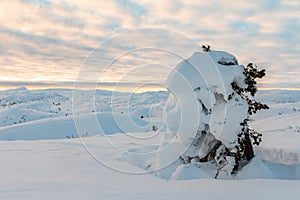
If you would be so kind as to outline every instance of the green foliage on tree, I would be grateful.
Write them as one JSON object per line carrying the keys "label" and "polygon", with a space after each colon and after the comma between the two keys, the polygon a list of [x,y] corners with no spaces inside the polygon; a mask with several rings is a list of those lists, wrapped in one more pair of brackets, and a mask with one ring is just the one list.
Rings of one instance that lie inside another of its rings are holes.
{"label": "green foliage on tree", "polygon": [[240,168],[254,157],[253,145],[259,145],[262,140],[262,134],[250,128],[248,124],[250,120],[250,116],[254,114],[259,110],[266,109],[270,109],[267,105],[257,101],[254,98],[257,91],[257,85],[256,78],[262,79],[265,75],[265,69],[259,70],[253,63],[249,63],[245,68],[243,74],[244,72],[245,78],[246,88],[241,88],[234,82],[231,84],[234,91],[244,99],[248,102],[248,116],[240,125],[242,126],[241,131],[238,135],[237,144],[235,147],[237,151],[233,154],[235,158],[235,165],[232,171],[232,175],[233,174],[237,173]]}

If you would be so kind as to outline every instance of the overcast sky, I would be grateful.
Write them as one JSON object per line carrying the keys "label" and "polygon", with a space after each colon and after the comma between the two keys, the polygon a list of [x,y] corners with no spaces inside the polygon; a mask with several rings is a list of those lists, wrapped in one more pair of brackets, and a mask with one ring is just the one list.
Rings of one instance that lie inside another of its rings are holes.
{"label": "overcast sky", "polygon": [[[144,28],[159,28],[177,32],[183,35],[198,44],[210,44],[214,50],[225,50],[235,55],[242,65],[253,61],[259,66],[267,69],[267,76],[260,86],[266,88],[300,88],[300,1],[295,0],[196,0],[78,0],[0,0],[0,89],[10,86],[60,87],[71,86],[76,79],[83,62],[92,49],[111,36],[128,30]],[[167,73],[179,60],[171,55],[161,51],[142,50],[138,53],[132,52],[122,56],[120,60],[112,67],[106,70],[103,81],[108,82],[115,82],[126,73],[133,72],[123,81],[128,83],[132,81],[144,81],[148,78],[150,82],[159,82],[166,77]],[[174,37],[167,37],[158,33],[156,44],[163,46],[184,45],[177,41],[173,41]],[[94,61],[99,68],[105,67],[100,61],[109,62],[111,49],[99,49],[99,60]],[[145,47],[150,47],[146,37],[142,42],[133,35],[129,39],[145,44]],[[190,48],[186,48],[186,55],[191,55]],[[126,50],[127,46],[123,45],[117,46]],[[156,61],[151,63],[151,59]]]}

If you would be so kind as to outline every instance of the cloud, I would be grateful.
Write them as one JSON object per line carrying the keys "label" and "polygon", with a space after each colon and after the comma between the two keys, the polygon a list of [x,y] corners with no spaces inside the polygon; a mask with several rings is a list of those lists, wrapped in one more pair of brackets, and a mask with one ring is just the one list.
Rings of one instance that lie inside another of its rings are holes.
{"label": "cloud", "polygon": [[[5,81],[9,80],[23,82],[30,80],[41,81],[74,81],[84,59],[93,49],[107,38],[120,32],[138,28],[160,28],[174,30],[190,38],[199,44],[208,43],[215,49],[225,50],[231,52],[237,56],[241,63],[254,62],[268,70],[268,76],[264,82],[269,88],[278,85],[297,87],[298,81],[300,45],[300,3],[295,0],[228,1],[180,0],[168,0],[164,1],[154,0],[102,0],[98,1],[64,0],[2,0],[0,10],[0,37],[4,42],[0,44],[0,63],[1,67],[0,80]],[[96,67],[105,67],[105,63],[119,52],[118,48],[124,50],[133,48],[129,44],[133,46],[159,46],[165,48],[181,47],[180,52],[185,55],[191,55],[194,48],[185,47],[183,42],[165,34],[158,34],[156,38],[139,38],[134,35],[128,38],[123,38],[119,43],[96,50],[98,57],[86,63]],[[158,57],[153,52],[148,56],[140,57],[150,52],[142,52],[124,56],[106,74],[106,79],[114,80],[130,71],[135,71],[131,76],[135,81],[140,77],[140,81],[144,81],[147,73],[156,74],[160,72],[159,67],[136,69],[144,64],[160,64],[173,66],[178,60],[171,61],[172,56]],[[156,76],[156,81],[161,81],[164,76]],[[155,81],[155,76],[150,79]]]}

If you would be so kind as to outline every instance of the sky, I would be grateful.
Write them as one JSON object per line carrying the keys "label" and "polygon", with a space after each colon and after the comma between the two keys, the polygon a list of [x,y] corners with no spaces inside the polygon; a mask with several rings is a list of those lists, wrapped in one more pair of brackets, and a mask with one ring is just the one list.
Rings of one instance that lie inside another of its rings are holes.
{"label": "sky", "polygon": [[[258,84],[262,88],[300,89],[300,0],[210,0],[85,0],[0,0],[0,89],[5,89],[23,86],[34,89],[55,87],[57,88],[72,87],[74,82],[86,83],[99,79],[103,88],[114,87],[115,83],[119,83],[129,87],[133,82],[148,83],[145,87],[154,89],[164,82],[168,74],[181,59],[191,56],[194,50],[193,45],[209,44],[213,50],[225,50],[235,55],[241,64],[246,65],[250,62],[256,63],[258,67],[267,69],[267,76]],[[134,30],[156,30],[153,39],[148,33]],[[182,52],[183,57],[172,54],[175,47]],[[132,47],[141,49],[132,51]],[[157,48],[148,48],[153,46]]]}

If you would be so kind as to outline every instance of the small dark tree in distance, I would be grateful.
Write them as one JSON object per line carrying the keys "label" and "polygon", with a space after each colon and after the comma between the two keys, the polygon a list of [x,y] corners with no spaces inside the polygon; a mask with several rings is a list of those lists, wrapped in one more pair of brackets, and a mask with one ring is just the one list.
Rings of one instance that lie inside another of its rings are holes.
{"label": "small dark tree in distance", "polygon": [[203,52],[207,52],[212,51],[210,49],[210,45],[204,46],[206,45],[202,45],[202,48]]}

